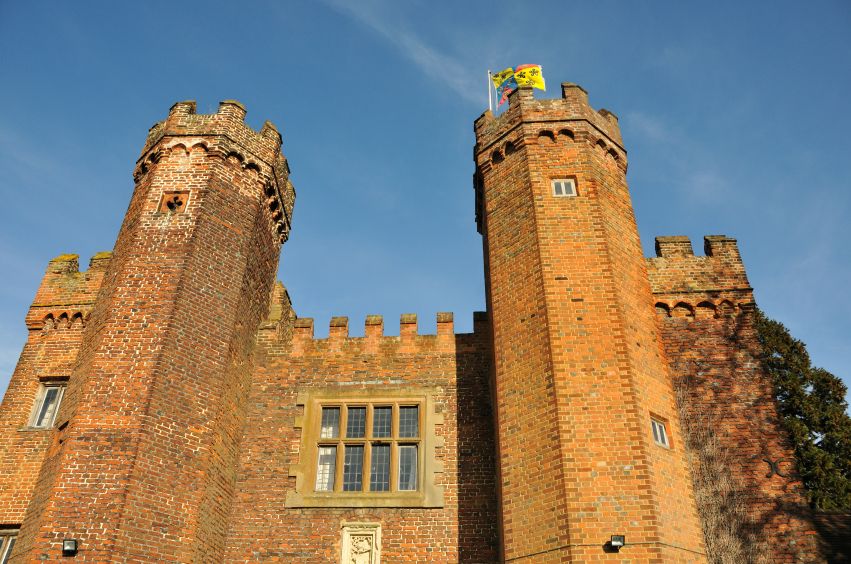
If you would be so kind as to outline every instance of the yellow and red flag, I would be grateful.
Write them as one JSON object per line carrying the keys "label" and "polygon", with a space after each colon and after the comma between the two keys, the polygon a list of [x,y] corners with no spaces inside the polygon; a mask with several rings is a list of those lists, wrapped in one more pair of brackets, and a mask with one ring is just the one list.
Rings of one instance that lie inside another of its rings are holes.
{"label": "yellow and red flag", "polygon": [[491,76],[497,96],[498,106],[501,106],[507,99],[509,94],[520,86],[531,86],[545,91],[545,82],[542,73],[542,69],[541,65],[533,65],[527,64],[512,68],[512,67],[507,68]]}
{"label": "yellow and red flag", "polygon": [[516,67],[514,71],[514,77],[518,86],[531,86],[545,91],[545,82],[542,73],[542,69],[541,65],[534,65],[529,64]]}

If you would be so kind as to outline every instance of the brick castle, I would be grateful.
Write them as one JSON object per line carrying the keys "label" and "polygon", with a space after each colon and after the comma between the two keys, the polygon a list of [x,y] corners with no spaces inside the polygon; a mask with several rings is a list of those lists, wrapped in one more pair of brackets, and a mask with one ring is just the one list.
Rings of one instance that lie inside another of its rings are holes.
{"label": "brick castle", "polygon": [[150,131],[134,170],[135,188],[113,252],[95,255],[83,272],[75,254],[52,259],[25,320],[29,335],[0,410],[0,549],[8,561],[163,562],[704,562],[728,554],[732,561],[813,562],[820,558],[789,445],[780,428],[769,381],[757,360],[753,295],[734,238],[707,235],[704,256],[696,256],[686,237],[658,237],[656,258],[643,257],[626,180],[627,157],[615,114],[592,108],[582,87],[565,82],[561,99],[535,99],[526,87],[511,94],[508,110],[498,117],[486,111],[475,123],[475,216],[483,240],[487,312],[475,312],[473,333],[455,334],[452,313],[438,313],[436,335],[419,335],[416,315],[401,316],[399,336],[385,336],[381,316],[367,316],[364,337],[349,338],[347,317],[332,318],[328,339],[314,339],[313,319],[297,317],[284,286],[275,280],[280,250],[289,236],[295,196],[279,133],[268,121],[258,133],[244,124],[245,107],[228,100],[213,115],[197,115],[194,101],[177,103]]}

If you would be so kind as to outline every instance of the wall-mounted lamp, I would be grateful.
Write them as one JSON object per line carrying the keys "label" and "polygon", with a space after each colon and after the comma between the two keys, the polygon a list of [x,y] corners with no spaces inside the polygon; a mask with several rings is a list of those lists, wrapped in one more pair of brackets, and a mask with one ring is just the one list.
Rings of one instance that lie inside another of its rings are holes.
{"label": "wall-mounted lamp", "polygon": [[64,539],[62,542],[62,556],[75,556],[78,551],[78,541],[75,539]]}
{"label": "wall-mounted lamp", "polygon": [[619,551],[625,544],[625,535],[612,535],[609,544],[615,551]]}

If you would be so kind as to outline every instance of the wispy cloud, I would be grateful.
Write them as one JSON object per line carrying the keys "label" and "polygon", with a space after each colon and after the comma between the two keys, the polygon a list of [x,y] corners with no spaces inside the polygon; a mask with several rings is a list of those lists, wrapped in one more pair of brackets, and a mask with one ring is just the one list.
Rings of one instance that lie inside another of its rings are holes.
{"label": "wispy cloud", "polygon": [[390,4],[379,2],[353,2],[346,0],[323,0],[325,4],[336,11],[349,17],[372,31],[397,48],[400,53],[420,68],[425,74],[446,84],[462,97],[473,103],[480,104],[482,96],[480,92],[481,88],[472,78],[473,72],[456,58],[433,47],[399,21],[393,20],[388,16]]}
{"label": "wispy cloud", "polygon": [[690,136],[661,117],[638,112],[628,112],[625,117],[625,125],[639,134],[633,136],[649,142],[656,147],[658,154],[663,155],[667,164],[666,171],[674,176],[667,178],[692,205],[704,205],[723,202],[732,190],[726,175],[710,153],[691,140]]}
{"label": "wispy cloud", "polygon": [[15,180],[31,176],[34,171],[38,171],[42,175],[46,173],[55,178],[59,176],[55,163],[45,155],[43,150],[37,149],[30,139],[23,135],[8,128],[0,123],[0,172],[1,176],[12,175]]}

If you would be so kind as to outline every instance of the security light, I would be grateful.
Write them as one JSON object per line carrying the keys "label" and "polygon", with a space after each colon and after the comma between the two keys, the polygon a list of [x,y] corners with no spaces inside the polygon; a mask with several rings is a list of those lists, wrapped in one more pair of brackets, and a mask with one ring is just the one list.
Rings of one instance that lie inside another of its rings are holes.
{"label": "security light", "polygon": [[617,551],[625,545],[625,535],[611,535],[610,546]]}

